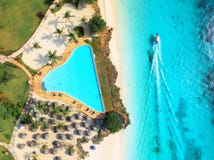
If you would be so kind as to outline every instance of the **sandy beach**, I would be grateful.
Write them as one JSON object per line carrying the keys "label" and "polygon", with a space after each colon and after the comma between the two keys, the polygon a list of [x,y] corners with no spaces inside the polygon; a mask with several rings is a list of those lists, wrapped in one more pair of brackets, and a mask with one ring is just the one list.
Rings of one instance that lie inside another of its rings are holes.
{"label": "sandy beach", "polygon": [[[107,23],[108,26],[113,28],[112,38],[110,42],[110,51],[111,49],[110,57],[118,72],[118,76],[117,80],[116,85],[121,88],[121,93],[122,91],[122,79],[121,81],[122,73],[122,67],[121,52],[119,44],[119,40],[116,15],[116,11],[108,0],[98,0],[98,2],[100,9],[102,17],[104,18]],[[111,135],[104,139],[105,140],[98,145],[96,150],[94,151],[90,151],[90,156],[86,159],[89,160],[101,160],[99,159],[106,160],[123,160],[124,151],[123,146],[124,148],[123,142],[124,144],[124,132],[123,130],[118,133]]]}

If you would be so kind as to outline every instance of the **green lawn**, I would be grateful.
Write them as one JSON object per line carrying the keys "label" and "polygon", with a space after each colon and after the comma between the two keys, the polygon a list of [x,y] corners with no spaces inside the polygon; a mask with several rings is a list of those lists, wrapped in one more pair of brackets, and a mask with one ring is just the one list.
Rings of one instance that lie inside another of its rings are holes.
{"label": "green lawn", "polygon": [[23,107],[28,95],[29,87],[28,82],[28,78],[22,70],[12,65],[11,66],[7,65],[0,64],[0,71],[1,75],[4,71],[6,71],[11,75],[13,75],[13,78],[6,83],[0,83],[0,95],[7,98],[0,98],[0,141],[4,142],[9,143],[10,139],[13,129],[15,123],[23,108]]}
{"label": "green lawn", "polygon": [[102,53],[100,46],[100,39],[98,39],[94,42],[93,42],[88,43],[92,46],[94,54],[95,54],[95,59],[96,67],[99,79],[101,90],[105,107],[105,111],[113,111],[112,99],[111,92],[111,87],[109,83],[109,78],[107,68],[105,63],[105,59]]}
{"label": "green lawn", "polygon": [[11,154],[5,147],[1,146],[0,147],[0,160],[14,160],[13,156]]}
{"label": "green lawn", "polygon": [[0,54],[8,55],[9,54],[15,51],[21,47],[30,37],[39,24],[40,20],[37,16],[37,12],[42,11],[45,13],[49,5],[48,0],[32,0],[28,1],[24,0],[0,0],[0,36],[1,34],[0,41]]}

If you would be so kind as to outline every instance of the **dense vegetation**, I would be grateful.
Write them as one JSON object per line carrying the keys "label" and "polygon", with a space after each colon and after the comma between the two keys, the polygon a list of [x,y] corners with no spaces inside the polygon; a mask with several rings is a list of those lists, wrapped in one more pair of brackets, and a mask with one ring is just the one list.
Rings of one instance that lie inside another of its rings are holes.
{"label": "dense vegetation", "polygon": [[38,25],[40,21],[41,20],[37,17],[37,13],[40,12],[45,13],[49,5],[48,0],[37,0],[29,1],[23,0],[19,0],[14,2],[14,0],[1,0],[0,3],[0,36],[1,34],[0,43],[0,54],[8,55],[18,49],[24,44],[26,40],[28,40]]}
{"label": "dense vegetation", "polygon": [[107,114],[106,112],[104,119],[104,123],[107,129],[111,131],[111,133],[114,133],[118,131],[122,128],[122,122],[119,117],[115,112],[108,112]]}
{"label": "dense vegetation", "polygon": [[93,33],[99,32],[103,30],[106,26],[106,22],[100,17],[102,16],[95,16],[91,18],[88,23],[89,25],[90,31]]}
{"label": "dense vegetation", "polygon": [[11,154],[7,149],[2,146],[0,146],[0,160],[14,160],[13,156]]}
{"label": "dense vegetation", "polygon": [[80,26],[78,26],[74,28],[74,30],[77,36],[79,37],[83,37],[84,35],[84,28]]}
{"label": "dense vegetation", "polygon": [[[0,136],[0,141],[2,141],[8,143],[10,140],[14,125],[15,124],[17,119],[20,115],[23,108],[23,106],[27,98],[29,85],[28,85],[27,81],[27,77],[23,71],[17,68],[10,64],[5,65],[1,64],[0,65],[0,80],[1,78],[0,85]],[[3,76],[8,75],[5,77]]]}

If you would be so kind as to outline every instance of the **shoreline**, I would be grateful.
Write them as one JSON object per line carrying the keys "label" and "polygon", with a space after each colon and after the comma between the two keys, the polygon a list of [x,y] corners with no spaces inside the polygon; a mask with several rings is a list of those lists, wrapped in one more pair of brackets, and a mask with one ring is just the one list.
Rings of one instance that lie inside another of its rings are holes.
{"label": "shoreline", "polygon": [[[109,44],[110,52],[109,56],[118,73],[118,78],[117,76],[116,84],[120,89],[120,93],[122,96],[122,90],[123,92],[122,85],[122,64],[121,51],[119,43],[119,35],[118,31],[116,18],[117,18],[116,12],[116,8],[111,5],[110,5],[109,1],[105,0],[98,0],[98,4],[102,18],[104,19],[109,27],[113,28],[112,36],[110,41]],[[98,145],[97,144],[97,149],[94,151],[89,150],[89,157],[86,158],[86,160],[101,160],[99,159],[106,160],[123,160],[124,158],[124,130],[121,131],[117,133],[113,134],[112,134],[107,137]],[[105,153],[108,152],[108,154]]]}

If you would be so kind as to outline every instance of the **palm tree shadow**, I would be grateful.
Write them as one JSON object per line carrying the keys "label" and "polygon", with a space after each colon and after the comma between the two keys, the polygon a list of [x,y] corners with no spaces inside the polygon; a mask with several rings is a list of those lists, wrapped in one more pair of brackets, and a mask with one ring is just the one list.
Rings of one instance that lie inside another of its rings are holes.
{"label": "palm tree shadow", "polygon": [[60,23],[59,19],[54,19],[50,21],[47,23],[50,25],[56,26]]}
{"label": "palm tree shadow", "polygon": [[40,38],[42,38],[42,40],[47,40],[47,41],[53,38],[53,35],[51,34],[48,34],[44,35]]}
{"label": "palm tree shadow", "polygon": [[28,53],[34,49],[30,46],[30,44],[27,45],[27,46],[23,48],[23,52],[26,53]]}
{"label": "palm tree shadow", "polygon": [[67,41],[65,37],[58,37],[56,38],[55,38],[52,40],[54,44],[58,47],[63,46],[61,45],[66,45],[66,41]]}
{"label": "palm tree shadow", "polygon": [[48,60],[47,56],[45,56],[41,54],[39,54],[37,59],[33,61],[36,61],[38,65],[43,65],[47,63],[48,61]]}

